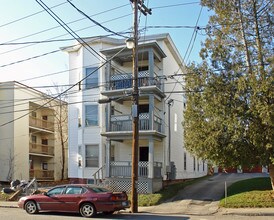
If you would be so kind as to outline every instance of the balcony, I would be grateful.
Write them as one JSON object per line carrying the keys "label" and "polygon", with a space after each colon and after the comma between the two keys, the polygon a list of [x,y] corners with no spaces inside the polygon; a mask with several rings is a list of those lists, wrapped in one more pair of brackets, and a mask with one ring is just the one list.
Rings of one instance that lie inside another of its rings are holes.
{"label": "balcony", "polygon": [[52,132],[54,131],[54,122],[51,122],[47,120],[44,120],[40,119],[30,116],[29,119],[29,126],[42,129],[48,130]]}
{"label": "balcony", "polygon": [[35,177],[38,181],[41,180],[39,181],[43,180],[42,181],[54,180],[54,171],[52,170],[44,170],[40,169],[42,170],[34,169],[36,170],[30,170],[29,174],[30,178],[31,179]]}
{"label": "balcony", "polygon": [[[113,115],[111,116],[110,131],[113,132],[128,131],[132,131],[132,116],[130,115]],[[139,130],[142,131],[154,130],[158,132],[162,132],[162,119],[156,116],[154,116],[154,124],[153,128],[150,128],[149,123],[149,114],[147,113],[143,113],[139,114]]]}
{"label": "balcony", "polygon": [[[105,132],[101,133],[102,136],[106,136],[112,139],[113,140],[130,139],[132,135],[132,116],[130,115],[111,115],[110,125],[107,132]],[[160,138],[164,138],[165,136],[163,133],[163,123],[161,118],[157,116],[154,115],[154,119],[152,127],[150,127],[149,118],[149,113],[143,113],[139,114],[139,137],[140,139],[145,138],[149,135],[153,135],[156,139],[156,137]]]}
{"label": "balcony", "polygon": [[[101,93],[106,96],[117,96],[124,95],[124,90],[128,89],[129,90],[133,89],[132,88],[132,73],[127,73],[123,74],[116,74],[112,75],[110,81],[109,86],[105,89],[107,90]],[[164,97],[165,96],[163,92],[163,86],[162,79],[155,74],[155,76],[154,77],[150,77],[148,71],[142,71],[138,73],[138,85],[139,89],[143,94],[151,92],[156,94],[160,96],[160,97]]]}
{"label": "balcony", "polygon": [[39,144],[35,143],[29,143],[29,152],[31,153],[38,154],[47,155],[54,156],[54,146],[46,145]]}

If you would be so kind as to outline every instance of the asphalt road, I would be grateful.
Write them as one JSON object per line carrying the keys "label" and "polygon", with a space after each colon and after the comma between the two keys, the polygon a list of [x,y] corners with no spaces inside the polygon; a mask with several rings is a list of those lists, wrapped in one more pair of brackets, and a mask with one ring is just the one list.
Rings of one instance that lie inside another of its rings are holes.
{"label": "asphalt road", "polygon": [[218,201],[223,197],[225,189],[225,182],[228,188],[231,184],[240,180],[258,177],[268,176],[267,174],[263,173],[230,173],[231,174],[221,173],[223,174],[218,174],[213,176],[210,178],[194,184],[188,186],[183,190],[174,198],[171,200],[175,201],[178,200],[187,199],[203,201]]}

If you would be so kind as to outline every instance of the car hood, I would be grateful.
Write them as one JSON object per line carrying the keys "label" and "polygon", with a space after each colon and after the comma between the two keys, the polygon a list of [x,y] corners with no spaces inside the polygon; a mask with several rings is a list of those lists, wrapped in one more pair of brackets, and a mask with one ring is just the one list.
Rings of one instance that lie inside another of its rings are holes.
{"label": "car hood", "polygon": [[35,199],[45,198],[46,196],[42,194],[38,194],[34,195],[26,196],[20,198],[20,200]]}

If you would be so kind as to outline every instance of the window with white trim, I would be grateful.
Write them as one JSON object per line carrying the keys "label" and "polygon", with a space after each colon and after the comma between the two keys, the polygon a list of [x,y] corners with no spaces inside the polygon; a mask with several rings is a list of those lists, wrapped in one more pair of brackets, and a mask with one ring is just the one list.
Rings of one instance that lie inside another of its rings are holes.
{"label": "window with white trim", "polygon": [[85,89],[89,89],[96,88],[98,85],[99,80],[98,79],[99,76],[98,72],[98,68],[96,67],[92,67],[90,68],[86,68],[85,71],[85,79],[84,83],[85,85]]}
{"label": "window with white trim", "polygon": [[99,145],[86,145],[85,148],[85,167],[99,167]]}
{"label": "window with white trim", "polygon": [[90,126],[98,126],[98,105],[86,105],[85,108],[85,124],[87,127]]}

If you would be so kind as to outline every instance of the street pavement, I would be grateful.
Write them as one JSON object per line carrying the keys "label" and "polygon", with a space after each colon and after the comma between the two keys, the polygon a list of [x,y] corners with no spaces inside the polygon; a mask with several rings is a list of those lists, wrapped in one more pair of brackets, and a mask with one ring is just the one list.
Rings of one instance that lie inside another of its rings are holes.
{"label": "street pavement", "polygon": [[[146,207],[138,207],[138,213],[163,214],[178,214],[198,216],[225,216],[229,215],[252,216],[273,216],[274,220],[274,208],[239,208],[235,209],[225,208],[219,208],[219,200],[224,196],[225,185],[228,186],[237,181],[250,178],[268,176],[267,174],[218,174],[206,179],[201,181],[197,183],[190,185],[179,191],[177,195],[168,201],[159,205]],[[10,202],[0,201],[0,207],[9,208],[18,208],[17,202]],[[128,209],[121,213],[128,213],[131,211]]]}

